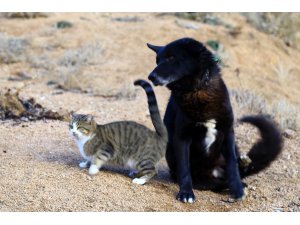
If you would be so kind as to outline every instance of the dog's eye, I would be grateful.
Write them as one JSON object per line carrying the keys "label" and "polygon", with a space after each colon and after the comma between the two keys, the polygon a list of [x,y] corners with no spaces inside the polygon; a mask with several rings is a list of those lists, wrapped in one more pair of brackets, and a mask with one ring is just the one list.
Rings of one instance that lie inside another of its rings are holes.
{"label": "dog's eye", "polygon": [[166,61],[169,62],[174,60],[176,58],[174,56],[170,56],[166,58]]}

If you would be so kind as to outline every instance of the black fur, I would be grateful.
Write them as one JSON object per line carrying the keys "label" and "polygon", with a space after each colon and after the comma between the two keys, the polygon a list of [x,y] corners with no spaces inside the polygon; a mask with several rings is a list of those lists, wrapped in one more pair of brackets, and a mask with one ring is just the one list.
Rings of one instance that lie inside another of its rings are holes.
{"label": "black fur", "polygon": [[[171,91],[171,96],[165,113],[164,122],[168,131],[169,141],[167,147],[166,158],[172,176],[179,184],[180,190],[176,198],[183,202],[193,202],[195,198],[192,188],[194,183],[207,179],[212,180],[211,175],[214,168],[219,167],[225,169],[225,177],[231,193],[234,198],[239,199],[244,197],[243,185],[241,181],[241,176],[243,177],[254,174],[266,168],[278,155],[281,151],[282,147],[282,139],[279,131],[273,122],[264,117],[246,117],[241,120],[254,125],[260,130],[262,140],[255,144],[248,155],[252,161],[248,166],[244,166],[239,165],[239,152],[235,142],[233,125],[234,117],[227,88],[220,75],[220,69],[215,61],[211,52],[207,50],[205,46],[199,42],[190,38],[183,38],[170,43],[164,47],[149,45],[147,46],[157,53],[156,59],[157,67],[150,73],[149,78],[155,85],[166,85]],[[215,128],[217,131],[216,139],[210,147],[207,154],[204,141],[207,131],[207,127],[202,124],[212,119],[216,121]]]}

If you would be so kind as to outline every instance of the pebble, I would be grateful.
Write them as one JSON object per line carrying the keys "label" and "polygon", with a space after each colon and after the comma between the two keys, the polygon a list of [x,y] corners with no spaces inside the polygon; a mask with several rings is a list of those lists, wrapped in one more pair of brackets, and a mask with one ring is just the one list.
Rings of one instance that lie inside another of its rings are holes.
{"label": "pebble", "polygon": [[283,212],[285,210],[283,208],[277,207],[273,207],[273,211],[276,212]]}
{"label": "pebble", "polygon": [[250,185],[249,190],[254,191],[256,190],[256,187],[255,186],[251,186]]}
{"label": "pebble", "polygon": [[296,132],[295,131],[290,129],[286,129],[283,133],[283,136],[289,139],[291,139],[295,138],[296,134]]}
{"label": "pebble", "polygon": [[178,26],[188,29],[197,30],[199,29],[199,26],[195,24],[179,20],[177,20],[175,21]]}

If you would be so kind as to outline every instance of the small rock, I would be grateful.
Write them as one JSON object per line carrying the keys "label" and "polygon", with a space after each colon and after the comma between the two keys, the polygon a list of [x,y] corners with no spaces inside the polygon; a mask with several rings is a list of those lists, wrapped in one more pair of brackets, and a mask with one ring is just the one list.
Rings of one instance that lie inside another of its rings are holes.
{"label": "small rock", "polygon": [[283,208],[275,207],[273,207],[273,211],[276,212],[283,212],[285,210]]}
{"label": "small rock", "polygon": [[60,95],[64,93],[62,90],[60,90],[52,92],[52,95]]}
{"label": "small rock", "polygon": [[249,186],[249,190],[254,191],[256,190],[256,187],[255,186],[251,186],[250,188]]}
{"label": "small rock", "polygon": [[178,26],[188,29],[198,30],[199,28],[199,26],[195,24],[192,23],[179,20],[177,20],[175,21]]}
{"label": "small rock", "polygon": [[290,129],[286,129],[283,133],[283,136],[287,138],[291,139],[295,138],[296,134],[296,132],[295,131]]}
{"label": "small rock", "polygon": [[30,120],[26,117],[21,117],[21,119],[20,120],[24,122],[28,122]]}
{"label": "small rock", "polygon": [[135,16],[133,17],[119,17],[111,19],[114,21],[121,22],[140,22],[144,21],[140,18]]}

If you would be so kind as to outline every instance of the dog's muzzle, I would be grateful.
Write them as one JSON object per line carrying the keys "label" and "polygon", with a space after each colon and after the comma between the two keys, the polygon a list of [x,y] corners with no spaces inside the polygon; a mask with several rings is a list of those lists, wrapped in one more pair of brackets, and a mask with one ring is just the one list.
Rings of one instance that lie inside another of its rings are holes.
{"label": "dog's muzzle", "polygon": [[148,78],[155,86],[162,85],[163,85],[163,82],[161,82],[161,78],[160,80],[156,72],[152,72],[148,77]]}

